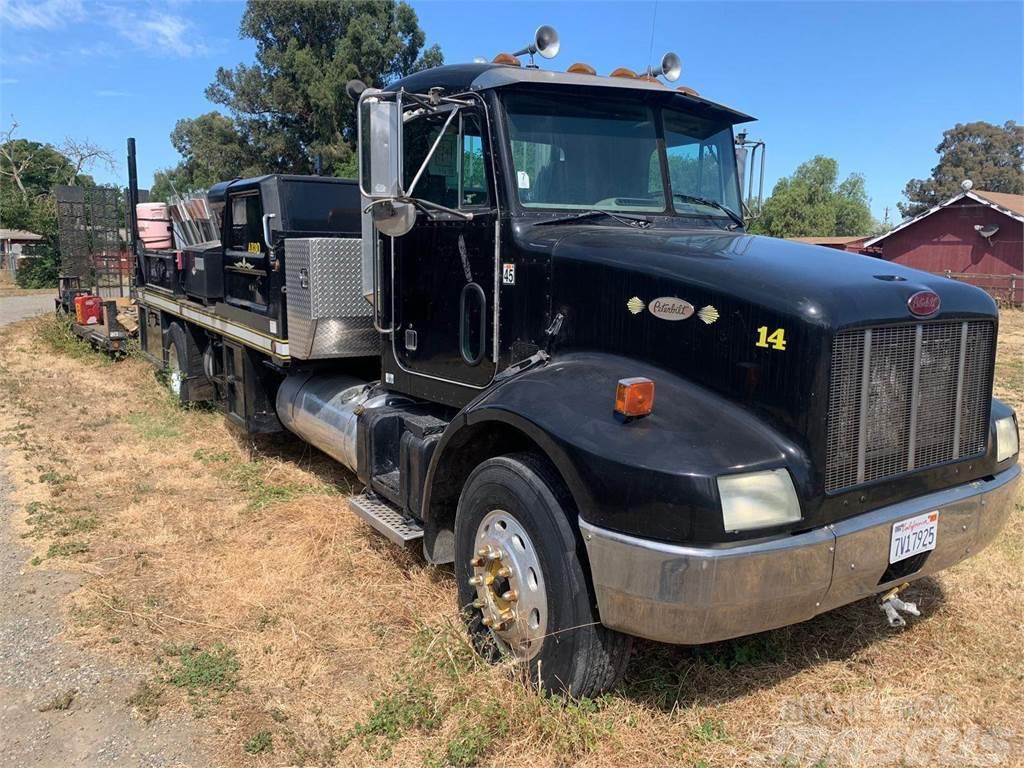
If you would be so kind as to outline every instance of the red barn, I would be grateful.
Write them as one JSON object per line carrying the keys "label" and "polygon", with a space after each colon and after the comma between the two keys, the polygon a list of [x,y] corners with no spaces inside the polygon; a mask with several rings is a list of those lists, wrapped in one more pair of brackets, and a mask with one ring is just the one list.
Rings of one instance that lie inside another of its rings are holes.
{"label": "red barn", "polygon": [[867,241],[864,246],[887,260],[930,272],[943,274],[982,287],[1000,302],[1017,306],[1024,305],[1024,196],[975,190],[968,190],[900,224],[886,234]]}

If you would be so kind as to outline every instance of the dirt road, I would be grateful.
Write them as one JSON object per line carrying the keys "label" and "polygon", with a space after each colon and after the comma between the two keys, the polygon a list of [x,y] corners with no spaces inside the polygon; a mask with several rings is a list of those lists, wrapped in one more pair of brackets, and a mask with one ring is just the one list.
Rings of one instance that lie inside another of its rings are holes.
{"label": "dirt road", "polygon": [[18,320],[54,310],[54,296],[48,293],[40,295],[7,296],[0,297],[0,326]]}
{"label": "dirt road", "polygon": [[[0,765],[4,768],[53,768],[123,766],[182,768],[214,765],[197,747],[193,723],[161,717],[149,724],[133,714],[128,701],[140,683],[135,673],[60,639],[63,629],[62,600],[81,585],[82,578],[72,571],[28,565],[30,551],[20,541],[11,523],[18,509],[11,499],[12,488],[3,470],[6,447],[0,446]],[[0,298],[0,324],[47,310],[53,300],[48,296]]]}

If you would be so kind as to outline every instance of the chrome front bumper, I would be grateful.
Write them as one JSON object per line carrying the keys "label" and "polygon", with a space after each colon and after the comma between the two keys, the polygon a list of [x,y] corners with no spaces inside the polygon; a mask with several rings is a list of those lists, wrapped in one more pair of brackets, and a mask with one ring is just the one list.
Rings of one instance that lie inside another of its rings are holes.
{"label": "chrome front bumper", "polygon": [[[889,586],[929,575],[954,565],[986,547],[1006,523],[1013,506],[1014,491],[1022,471],[1019,464],[988,480],[981,480],[888,506],[820,529],[778,539],[712,548],[675,545],[637,538],[579,522],[587,550],[602,623],[615,630],[667,643],[698,644],[728,639],[800,622],[826,611],[885,590]],[[935,509],[940,510],[937,544],[920,569],[909,576],[879,583],[887,569],[892,525],[896,522]]]}

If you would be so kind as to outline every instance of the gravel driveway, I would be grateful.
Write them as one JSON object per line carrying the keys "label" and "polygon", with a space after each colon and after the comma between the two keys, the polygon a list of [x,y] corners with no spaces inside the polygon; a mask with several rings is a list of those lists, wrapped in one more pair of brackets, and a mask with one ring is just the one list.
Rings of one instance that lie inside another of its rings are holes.
{"label": "gravel driveway", "polygon": [[[127,766],[197,768],[215,765],[196,744],[196,727],[189,721],[178,721],[161,716],[150,725],[133,716],[127,701],[143,676],[60,639],[63,628],[61,601],[82,584],[83,577],[77,573],[29,565],[30,550],[21,543],[11,525],[17,509],[10,499],[11,485],[3,469],[5,448],[0,445],[0,768],[53,768]],[[52,308],[50,296],[0,297],[0,324]]]}

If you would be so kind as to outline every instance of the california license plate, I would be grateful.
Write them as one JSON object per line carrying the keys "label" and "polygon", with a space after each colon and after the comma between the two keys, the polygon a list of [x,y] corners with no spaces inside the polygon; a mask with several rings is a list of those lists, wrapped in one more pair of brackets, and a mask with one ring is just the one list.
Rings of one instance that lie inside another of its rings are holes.
{"label": "california license plate", "polygon": [[893,525],[891,537],[889,563],[896,563],[920,553],[935,549],[937,541],[937,529],[939,512],[936,510],[898,522]]}

